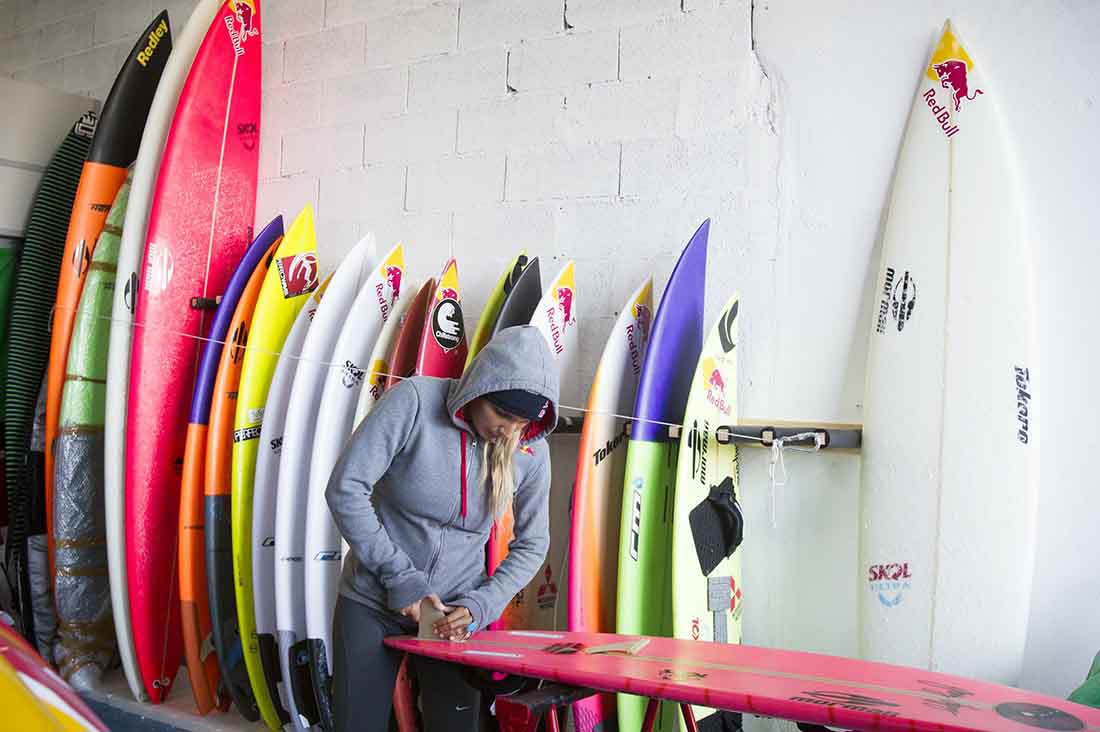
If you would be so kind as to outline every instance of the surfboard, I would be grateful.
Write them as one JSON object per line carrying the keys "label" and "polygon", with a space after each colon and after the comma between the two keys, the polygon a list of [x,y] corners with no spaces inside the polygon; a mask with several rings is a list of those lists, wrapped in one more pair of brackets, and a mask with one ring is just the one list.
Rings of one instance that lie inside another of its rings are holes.
{"label": "surfboard", "polygon": [[[682,424],[693,373],[682,365],[696,363],[701,351],[709,219],[703,222],[685,247],[669,279],[655,317],[642,367],[633,413],[635,420],[628,440],[621,517],[615,629],[620,633],[668,635],[672,634],[670,588],[671,526],[675,473],[679,445],[669,439],[667,423]],[[620,694],[617,705],[620,728],[629,729],[642,725],[645,709],[644,700]],[[676,723],[672,710],[667,710],[657,719],[657,730],[673,730]]]}
{"label": "surfboard", "polygon": [[10,563],[17,576],[12,577],[23,632],[33,635],[33,620],[27,559],[27,540],[31,497],[24,488],[23,473],[27,458],[31,425],[48,355],[48,332],[50,315],[56,295],[56,286],[69,219],[82,168],[99,117],[87,112],[77,120],[47,166],[29,217],[11,306],[8,344],[9,360],[5,380],[5,481],[8,498]]}
{"label": "surfboard", "polygon": [[184,650],[193,695],[200,714],[207,714],[213,707],[227,705],[229,700],[220,684],[220,672],[213,642],[206,568],[205,511],[206,459],[211,402],[220,361],[237,305],[248,282],[275,242],[283,236],[283,219],[277,215],[260,233],[250,246],[234,271],[221,298],[201,356],[193,393],[185,446],[181,492],[179,541],[181,620]]}
{"label": "surfboard", "polygon": [[274,255],[273,262],[266,274],[253,314],[248,343],[243,359],[233,422],[231,470],[231,499],[232,571],[239,628],[248,675],[261,716],[271,729],[278,730],[288,718],[277,697],[272,698],[268,688],[275,688],[275,681],[266,679],[256,636],[254,597],[252,583],[252,548],[251,537],[256,456],[270,382],[287,334],[298,314],[320,282],[312,207],[307,205],[296,218]]}
{"label": "surfboard", "polygon": [[903,142],[885,224],[881,258],[872,307],[865,397],[861,497],[860,649],[864,657],[1015,683],[1020,673],[1028,627],[1038,488],[1038,437],[1034,406],[1038,357],[1030,239],[1021,212],[1018,177],[998,112],[997,95],[948,22],[922,73]]}
{"label": "surfboard", "polygon": [[[586,633],[505,631],[476,633],[469,641],[457,643],[397,636],[385,640],[388,646],[411,653],[476,668],[487,669],[597,690],[621,692],[698,705],[710,704],[724,709],[838,729],[890,732],[949,730],[960,732],[1033,732],[1037,730],[1090,730],[1100,725],[1100,710],[1021,689],[923,670],[825,655],[748,646],[653,637]],[[646,644],[629,654],[611,650],[641,641]]]}
{"label": "surfboard", "polygon": [[324,496],[329,478],[351,433],[354,414],[372,350],[398,295],[405,267],[403,247],[399,244],[383,257],[374,271],[362,284],[333,349],[318,409],[319,413],[310,463],[309,486],[305,517],[304,570],[306,636],[315,696],[323,725],[331,730],[332,621],[339,581],[342,555],[341,539]]}
{"label": "surfboard", "polygon": [[92,255],[74,321],[60,408],[55,466],[54,516],[55,554],[54,596],[58,615],[59,644],[54,656],[62,675],[74,688],[87,689],[95,687],[115,656],[114,626],[110,616],[110,599],[105,550],[106,534],[103,511],[103,485],[102,481],[104,388],[107,353],[106,349],[118,246],[130,188],[129,178],[117,193]]}
{"label": "surfboard", "polygon": [[14,630],[0,622],[0,701],[5,711],[5,725],[11,729],[109,732],[108,729],[79,696]]}
{"label": "surfboard", "polygon": [[[569,533],[571,491],[550,491],[550,547],[543,565],[529,583],[505,609],[503,615],[493,628],[533,628],[554,629],[559,602],[559,584],[564,589],[562,574],[566,558]],[[574,263],[569,261],[547,287],[531,316],[530,325],[536,326],[546,339],[556,360],[562,382],[575,372],[579,335]],[[495,570],[507,555],[509,545],[514,537],[514,517],[510,507],[493,526],[487,549],[489,572]]]}
{"label": "surfboard", "polygon": [[309,668],[309,654],[304,642],[306,632],[303,557],[305,542],[305,521],[311,458],[320,401],[333,350],[351,306],[362,284],[373,272],[378,263],[374,236],[368,234],[345,256],[334,273],[305,339],[289,397],[281,452],[275,515],[275,576],[276,628],[282,677],[288,684],[291,723],[300,732],[319,721]]}
{"label": "surfboard", "polygon": [[509,326],[529,324],[537,306],[543,295],[539,261],[539,257],[533,257],[528,263],[516,281],[511,292],[506,297],[501,307],[501,311],[493,327],[493,334]]}
{"label": "surfboard", "polygon": [[[652,278],[647,278],[623,305],[602,353],[590,389],[578,453],[569,541],[568,606],[568,627],[569,631],[612,632],[615,628],[615,610],[621,506],[629,419],[622,416],[632,413],[652,319]],[[582,700],[573,706],[576,729],[580,732],[595,732],[602,724],[610,728],[617,718],[614,695],[599,695]]]}
{"label": "surfboard", "polygon": [[421,288],[402,285],[400,293],[393,305],[392,310],[376,341],[368,361],[369,367],[363,388],[361,389],[353,421],[353,432],[381,397],[384,392],[387,378],[392,369],[389,359],[401,325],[405,320],[411,304]]}
{"label": "surfboard", "polygon": [[193,297],[204,303],[222,293],[234,266],[251,241],[257,179],[261,62],[258,13],[243,13],[237,0],[226,0],[196,55],[167,140],[150,214],[143,268],[134,319],[136,324],[131,351],[130,393],[143,397],[128,404],[125,456],[126,548],[130,606],[136,654],[146,690],[154,704],[164,699],[175,677],[182,654],[176,563],[180,479],[189,403],[197,362],[199,338],[206,336],[211,318],[206,310],[193,307]]}
{"label": "surfboard", "polygon": [[456,379],[462,372],[468,352],[465,326],[461,308],[461,300],[458,282],[457,262],[453,258],[445,265],[428,308],[417,358],[416,374]]}
{"label": "surfboard", "polygon": [[415,374],[423,332],[429,313],[432,297],[436,289],[436,279],[430,278],[425,281],[409,306],[404,318],[400,324],[388,359],[392,370],[386,379],[385,388],[390,388],[399,381]]}
{"label": "surfboard", "polygon": [[287,403],[304,342],[318,306],[331,278],[331,274],[316,288],[298,314],[283,344],[272,378],[258,440],[253,501],[253,520],[251,529],[253,589],[256,635],[260,658],[271,699],[278,702],[286,714],[288,723],[291,708],[288,701],[287,684],[282,675],[275,632],[275,591],[274,582],[276,494]]}
{"label": "surfboard", "polygon": [[107,550],[113,616],[123,668],[131,693],[139,702],[146,698],[135,654],[129,604],[125,546],[125,474],[124,451],[133,317],[149,213],[164,145],[183,85],[200,44],[222,0],[200,0],[182,32],[176,36],[147,116],[132,174],[133,178],[118,256],[108,351],[104,446],[105,518],[108,529]]}
{"label": "surfboard", "polygon": [[514,288],[516,283],[529,261],[524,250],[512,261],[501,275],[491,291],[487,302],[479,318],[473,334],[469,341],[467,360],[465,364],[467,369],[477,354],[489,341],[505,301]]}
{"label": "surfboard", "polygon": [[118,191],[126,179],[129,167],[135,160],[140,142],[140,135],[158,83],[171,49],[171,35],[167,10],[158,14],[139,37],[116,78],[102,110],[99,123],[83,168],[72,210],[58,283],[51,330],[51,340],[47,372],[47,393],[45,475],[48,538],[51,570],[54,566],[54,466],[59,415],[73,324],[82,289],[98,238]]}
{"label": "surfboard", "polygon": [[[716,439],[717,427],[738,424],[738,390],[737,348],[739,336],[739,296],[735,294],[723,307],[703,346],[689,390],[675,475],[671,536],[671,580],[672,636],[679,639],[740,644],[743,591],[740,550],[731,552],[724,534],[715,531],[713,523],[723,519],[715,505],[729,506],[737,502],[740,486],[737,448],[733,443],[721,444]],[[714,715],[714,709],[698,706],[692,711],[699,721]]]}
{"label": "surfboard", "polygon": [[233,575],[231,509],[233,425],[236,412],[240,375],[249,341],[256,304],[266,277],[282,241],[280,236],[271,244],[250,276],[240,296],[229,324],[227,342],[220,355],[211,400],[206,455],[204,490],[205,561],[213,645],[216,651],[222,680],[239,712],[250,721],[257,721],[260,716],[244,661]]}

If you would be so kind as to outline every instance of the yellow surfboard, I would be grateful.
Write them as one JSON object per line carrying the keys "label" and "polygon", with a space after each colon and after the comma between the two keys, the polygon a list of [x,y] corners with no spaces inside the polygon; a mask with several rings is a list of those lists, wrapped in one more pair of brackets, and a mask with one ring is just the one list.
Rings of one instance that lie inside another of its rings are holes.
{"label": "yellow surfboard", "polygon": [[468,367],[479,352],[489,341],[507,295],[511,292],[520,275],[526,267],[529,261],[525,250],[521,250],[518,256],[512,260],[508,267],[502,274],[490,293],[488,300],[482,312],[472,338],[470,339],[465,367]]}
{"label": "yellow surfboard", "polygon": [[283,343],[294,320],[320,282],[312,207],[307,206],[295,220],[277,251],[262,286],[253,317],[249,341],[242,367],[233,432],[231,513],[234,579],[240,634],[250,682],[262,717],[270,729],[277,730],[289,719],[278,698],[273,698],[269,690],[276,688],[275,679],[270,684],[265,674],[256,631],[254,603],[251,536],[255,470],[261,429],[269,388]]}

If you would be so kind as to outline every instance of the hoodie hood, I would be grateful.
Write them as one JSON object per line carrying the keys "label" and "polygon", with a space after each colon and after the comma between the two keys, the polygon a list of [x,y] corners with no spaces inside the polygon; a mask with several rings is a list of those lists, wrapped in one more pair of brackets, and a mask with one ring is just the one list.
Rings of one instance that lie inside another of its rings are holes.
{"label": "hoodie hood", "polygon": [[472,432],[473,428],[462,416],[462,409],[475,399],[495,391],[521,389],[541,395],[551,403],[541,421],[531,423],[522,439],[522,446],[546,436],[556,427],[558,420],[559,380],[558,365],[543,334],[535,326],[515,326],[499,331],[477,355],[461,377],[451,385],[447,400],[447,407],[453,421],[459,428]]}

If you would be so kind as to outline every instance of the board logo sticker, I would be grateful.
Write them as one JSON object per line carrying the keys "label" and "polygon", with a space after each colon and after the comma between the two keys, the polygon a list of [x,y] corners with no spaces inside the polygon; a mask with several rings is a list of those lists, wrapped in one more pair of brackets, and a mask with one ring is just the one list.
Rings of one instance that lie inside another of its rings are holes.
{"label": "board logo sticker", "polygon": [[632,481],[631,521],[630,528],[629,554],[632,560],[638,562],[640,539],[640,533],[642,506],[642,491],[644,483],[642,478],[637,478]]}
{"label": "board logo sticker", "polygon": [[945,711],[955,716],[966,706],[970,706],[963,699],[968,696],[972,697],[973,693],[963,688],[935,681],[919,680],[922,687],[922,691],[940,697],[935,699],[925,699],[924,703],[931,707]]}
{"label": "board logo sticker", "polygon": [[259,130],[256,122],[237,123],[237,134],[238,138],[245,150],[250,151],[255,150],[259,139]]}
{"label": "board logo sticker", "polygon": [[885,334],[889,324],[889,319],[893,320],[898,332],[902,332],[906,324],[912,317],[916,306],[917,290],[915,279],[907,269],[899,279],[895,269],[891,267],[886,267],[877,319],[876,330],[877,334]]}
{"label": "board logo sticker", "polygon": [[1028,367],[1014,366],[1017,409],[1017,438],[1020,443],[1025,445],[1029,444],[1029,417],[1030,403],[1032,396],[1030,392],[1030,376]]}
{"label": "board logo sticker", "polygon": [[734,350],[736,346],[735,327],[739,309],[739,301],[736,301],[720,318],[718,330],[720,343],[723,350],[727,354]]}
{"label": "board logo sticker", "polygon": [[438,345],[445,351],[450,351],[456,348],[461,342],[463,338],[463,321],[460,304],[457,299],[457,293],[452,289],[446,288],[442,290],[444,297],[436,303],[431,315],[432,333]]}
{"label": "board logo sticker", "polygon": [[364,378],[364,370],[358,367],[351,360],[345,360],[342,370],[341,382],[344,387],[349,389],[361,386]]}
{"label": "board logo sticker", "polygon": [[149,242],[144,279],[145,290],[155,295],[162,294],[167,290],[172,278],[174,270],[174,258],[169,248],[156,242]]}
{"label": "board logo sticker", "polygon": [[933,119],[943,132],[946,138],[950,138],[960,130],[954,116],[961,113],[965,103],[969,104],[984,94],[983,90],[974,86],[971,79],[974,69],[974,63],[948,25],[930,59],[924,75],[933,83],[921,95],[927,106]]}
{"label": "board logo sticker", "polygon": [[[256,26],[256,19],[257,11],[254,0],[229,0],[229,8],[233,15],[226,15],[223,19],[228,31],[236,56],[242,56],[245,52],[244,46],[248,39],[259,35],[259,30]],[[239,22],[240,28],[236,27]]]}
{"label": "board logo sticker", "polygon": [[876,594],[881,605],[887,608],[891,608],[901,604],[907,591],[911,589],[912,576],[908,563],[875,564],[870,566],[868,572],[869,591]]}
{"label": "board logo sticker", "polygon": [[703,427],[700,431],[698,420],[693,420],[692,426],[688,433],[688,444],[692,453],[692,479],[706,488],[707,459],[709,430],[709,423],[705,419]]}
{"label": "board logo sticker", "polygon": [[698,672],[675,669],[663,669],[658,673],[658,677],[662,680],[671,681],[691,681],[706,679],[707,674]]}
{"label": "board logo sticker", "polygon": [[143,68],[147,67],[150,60],[152,60],[155,50],[159,45],[161,41],[169,32],[169,28],[167,19],[163,19],[147,36],[147,45],[136,55],[136,60]]}
{"label": "board logo sticker", "polygon": [[1086,728],[1084,722],[1075,716],[1064,711],[1051,707],[1032,703],[1014,702],[1000,703],[994,707],[997,714],[1007,719],[1038,729],[1072,732]]}
{"label": "board logo sticker", "polygon": [[632,372],[636,377],[640,374],[642,359],[642,350],[647,342],[652,315],[649,307],[645,303],[637,302],[632,305],[632,314],[634,321],[626,325],[626,335],[628,351],[630,355]]}
{"label": "board logo sticker", "polygon": [[341,552],[339,551],[326,550],[317,553],[314,558],[315,561],[339,561],[341,558]]}
{"label": "board logo sticker", "polygon": [[704,381],[703,385],[706,401],[723,414],[727,416],[732,416],[732,408],[727,393],[727,376],[723,375],[721,365],[712,357],[708,357],[703,360],[701,372]]}
{"label": "board logo sticker", "polygon": [[93,112],[86,112],[74,126],[72,130],[73,134],[91,140],[94,136],[98,122],[98,116]]}
{"label": "board logo sticker", "polygon": [[233,364],[239,364],[242,360],[244,356],[247,340],[248,331],[246,323],[240,323],[231,336],[230,342],[232,345],[230,352],[230,358]]}
{"label": "board logo sticker", "polygon": [[598,449],[593,453],[593,467],[597,466],[617,449],[626,443],[628,426],[628,422],[624,421],[622,431],[617,434],[607,442],[605,446]]}
{"label": "board logo sticker", "polygon": [[546,565],[544,572],[544,581],[539,587],[537,592],[536,603],[539,608],[543,610],[548,610],[554,606],[558,595],[558,589],[556,584],[553,580],[553,572],[550,566]]}
{"label": "board logo sticker", "polygon": [[71,262],[72,267],[75,271],[77,277],[82,277],[91,263],[92,255],[91,248],[88,247],[85,239],[81,239],[78,243],[73,252]]}
{"label": "board logo sticker", "polygon": [[898,711],[887,707],[897,708],[901,705],[880,699],[859,694],[823,691],[804,691],[801,696],[790,697],[790,701],[806,703],[831,707],[838,707],[852,711],[863,712],[885,716],[898,716]]}
{"label": "board logo sticker", "polygon": [[275,547],[275,537],[271,536],[268,536],[263,539],[262,544],[263,547]]}
{"label": "board logo sticker", "polygon": [[234,444],[259,438],[261,429],[260,425],[236,430],[234,431],[233,436]]}
{"label": "board logo sticker", "polygon": [[92,212],[97,213],[106,214],[110,212],[111,207],[111,203],[89,203],[89,208]]}
{"label": "board logo sticker", "polygon": [[369,393],[372,400],[377,401],[381,396],[384,389],[385,382],[389,369],[389,364],[384,360],[378,359],[372,362],[370,369],[370,374],[367,383]]}
{"label": "board logo sticker", "polygon": [[303,252],[295,255],[280,258],[276,261],[276,265],[284,298],[288,299],[307,294],[315,290],[318,284],[318,264],[315,252]]}
{"label": "board logo sticker", "polygon": [[127,279],[123,294],[124,304],[131,316],[135,313],[138,284],[138,279],[136,271]]}
{"label": "board logo sticker", "polygon": [[283,443],[283,438],[281,435],[280,437],[274,438],[269,442],[269,447],[272,452],[276,455],[280,455]]}

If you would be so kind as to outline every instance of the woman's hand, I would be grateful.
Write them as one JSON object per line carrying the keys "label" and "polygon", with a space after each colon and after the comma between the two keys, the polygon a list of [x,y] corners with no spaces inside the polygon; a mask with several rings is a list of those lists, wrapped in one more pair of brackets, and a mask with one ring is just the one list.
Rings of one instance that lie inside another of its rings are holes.
{"label": "woman's hand", "polygon": [[422,600],[427,600],[441,613],[445,615],[452,610],[444,605],[437,594],[432,593],[419,600],[416,601],[401,609],[400,614],[411,619],[419,625],[420,619],[420,608]]}
{"label": "woman's hand", "polygon": [[456,606],[442,619],[435,623],[433,629],[438,637],[451,641],[463,641],[470,637],[473,618],[468,608],[461,606]]}

